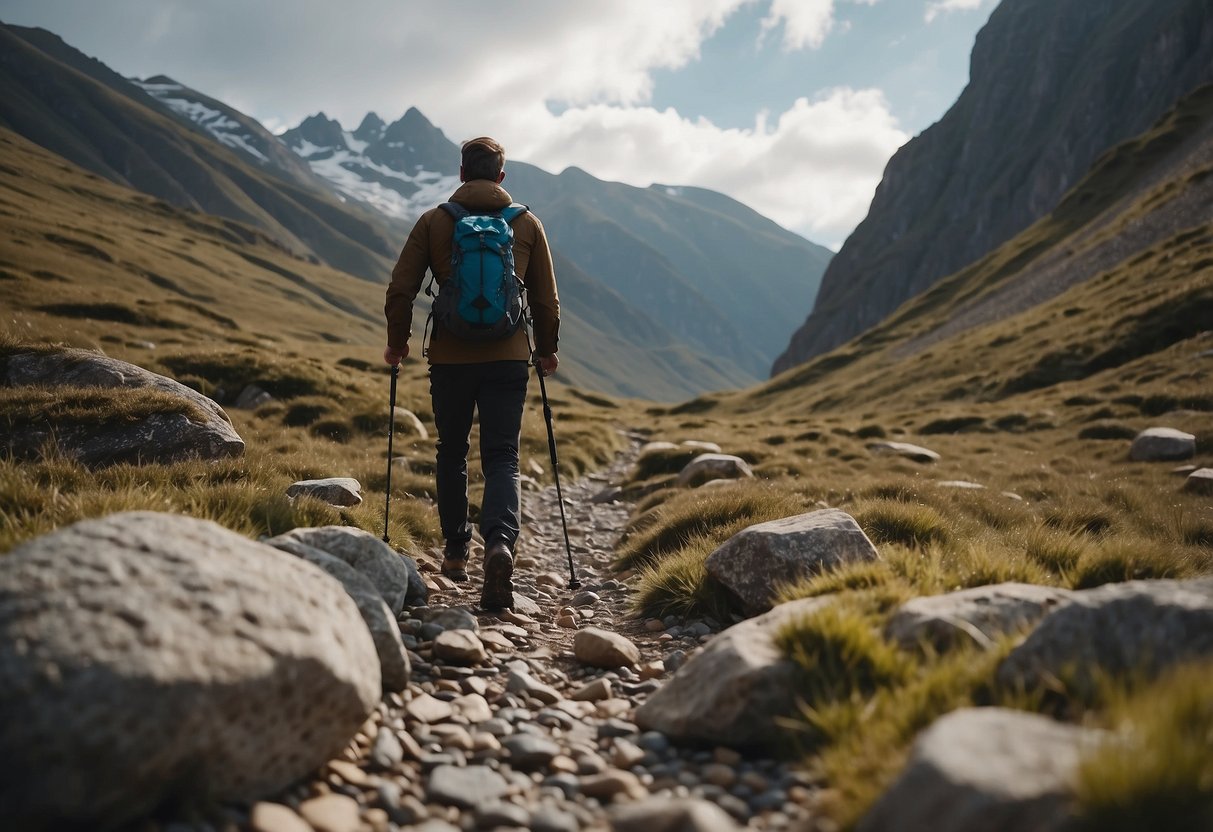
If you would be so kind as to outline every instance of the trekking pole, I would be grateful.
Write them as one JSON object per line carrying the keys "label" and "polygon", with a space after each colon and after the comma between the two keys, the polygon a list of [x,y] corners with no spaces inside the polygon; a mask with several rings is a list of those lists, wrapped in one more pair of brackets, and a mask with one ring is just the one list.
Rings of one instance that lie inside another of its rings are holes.
{"label": "trekking pole", "polygon": [[551,408],[547,396],[543,370],[539,357],[535,355],[534,364],[539,379],[544,416],[547,428],[550,458],[553,470],[559,506],[570,577],[568,585],[569,589],[577,589],[582,586],[576,575],[571,550],[559,473],[559,465],[553,427],[553,418]]}
{"label": "trekking pole", "polygon": [[387,465],[387,476],[385,510],[383,542],[389,543],[389,534],[388,527],[391,493],[391,485],[393,442],[395,414],[397,391],[397,384],[399,373],[399,364],[395,364],[391,368],[389,421]]}

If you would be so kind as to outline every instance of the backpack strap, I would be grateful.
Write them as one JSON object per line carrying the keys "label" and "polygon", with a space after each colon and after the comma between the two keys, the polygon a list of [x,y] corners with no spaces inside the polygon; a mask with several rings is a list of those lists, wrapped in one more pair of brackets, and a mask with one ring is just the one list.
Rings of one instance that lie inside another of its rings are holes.
{"label": "backpack strap", "polygon": [[516,203],[512,203],[501,211],[501,216],[508,224],[513,222],[517,217],[529,211],[529,207],[523,204]]}
{"label": "backpack strap", "polygon": [[448,213],[453,219],[457,221],[465,217],[470,216],[470,212],[463,206],[457,203],[451,202],[441,203],[440,207]]}

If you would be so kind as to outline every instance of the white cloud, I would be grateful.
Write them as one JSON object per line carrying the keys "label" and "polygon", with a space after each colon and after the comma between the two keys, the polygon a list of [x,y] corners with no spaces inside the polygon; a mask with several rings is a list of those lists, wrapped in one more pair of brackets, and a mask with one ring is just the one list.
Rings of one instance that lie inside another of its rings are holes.
{"label": "white cloud", "polygon": [[771,124],[766,114],[759,114],[753,129],[722,129],[706,121],[685,119],[672,109],[631,108],[597,105],[570,109],[548,118],[539,131],[504,138],[508,150],[513,143],[519,157],[542,161],[553,171],[574,164],[601,177],[643,186],[656,182],[697,185],[727,193],[784,225],[826,245],[837,247],[864,215],[888,158],[908,137],[897,126],[882,95],[874,90],[836,89],[811,100],[802,97]]}
{"label": "white cloud", "polygon": [[[807,48],[818,49],[835,27],[835,0],[772,0],[767,15],[761,22],[762,34],[759,41],[771,30],[783,26],[783,48],[790,51]],[[879,0],[846,0],[851,3],[863,5],[873,5]]]}
{"label": "white cloud", "polygon": [[924,15],[925,22],[929,23],[942,14],[958,11],[968,11],[980,9],[986,0],[931,0],[927,3]]}

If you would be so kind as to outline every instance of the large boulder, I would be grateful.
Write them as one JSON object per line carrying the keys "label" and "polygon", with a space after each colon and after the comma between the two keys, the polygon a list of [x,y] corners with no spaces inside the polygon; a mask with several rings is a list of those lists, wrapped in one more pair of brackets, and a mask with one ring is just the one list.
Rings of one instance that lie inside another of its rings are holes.
{"label": "large boulder", "polygon": [[113,827],[136,818],[167,800],[249,800],[278,790],[321,765],[348,742],[374,708],[380,696],[379,664],[372,641],[355,605],[339,583],[311,564],[202,520],[150,512],[132,512],[82,522],[28,542],[0,558],[0,754],[6,773],[0,780],[0,817],[22,819],[32,828]]}
{"label": "large boulder", "polygon": [[1188,459],[1195,455],[1196,443],[1194,435],[1171,428],[1155,427],[1143,431],[1134,439],[1130,449],[1130,459],[1137,461],[1170,461]]}
{"label": "large boulder", "polygon": [[1034,624],[1057,607],[1068,602],[1074,593],[1059,588],[1010,582],[994,585],[982,586],[945,594],[915,598],[904,603],[891,617],[886,630],[889,639],[908,649],[925,642],[937,649],[946,649],[962,643],[974,643],[987,648],[1002,635],[1023,630]]}
{"label": "large boulder", "polygon": [[211,399],[171,379],[125,362],[83,350],[67,350],[53,354],[23,353],[9,356],[3,364],[3,384],[13,387],[35,385],[48,388],[86,388],[123,389],[134,402],[142,392],[154,391],[177,399],[188,412],[152,412],[139,418],[86,421],[54,417],[11,427],[3,442],[9,454],[28,457],[38,454],[47,441],[53,441],[63,453],[89,466],[129,462],[172,462],[190,458],[215,459],[242,455],[246,446],[222,408]]}
{"label": "large boulder", "polygon": [[1070,602],[1046,617],[1025,641],[1004,658],[996,675],[1001,685],[1033,687],[1055,678],[1068,678],[1083,684],[1094,683],[1101,674],[1117,675],[1142,673],[1152,678],[1178,662],[1213,656],[1213,577],[1181,581],[1175,580],[1138,581],[1109,585],[1072,594]]}
{"label": "large boulder", "polygon": [[749,611],[756,612],[769,609],[781,586],[843,564],[880,559],[876,549],[852,517],[839,509],[826,509],[801,515],[753,525],[736,534],[708,556],[706,566],[709,573],[738,597]]}
{"label": "large boulder", "polygon": [[796,711],[798,666],[777,647],[775,638],[781,627],[819,611],[833,602],[827,597],[803,599],[779,605],[765,615],[742,622],[720,633],[675,673],[674,677],[654,693],[636,710],[635,721],[641,728],[657,730],[675,739],[741,747],[778,748],[786,738],[786,731],[776,724],[779,718],[790,716]]}
{"label": "large boulder", "polygon": [[360,613],[373,639],[380,664],[383,688],[387,691],[401,691],[408,685],[411,672],[411,665],[407,650],[404,645],[396,618],[388,608],[381,594],[368,577],[344,561],[326,552],[293,539],[276,538],[266,542],[276,548],[301,558],[319,567],[340,582],[349,596],[357,605]]}
{"label": "large boulder", "polygon": [[933,832],[1021,832],[1054,832],[1070,828],[1072,792],[1076,771],[1083,754],[1102,740],[1100,733],[1060,723],[1035,714],[999,708],[973,708],[955,711],[939,719],[918,737],[904,771],[859,823],[857,832],[903,832],[907,830],[929,830]]}
{"label": "large boulder", "polygon": [[369,578],[383,597],[393,615],[398,615],[407,606],[421,606],[427,602],[428,590],[413,559],[398,553],[389,545],[370,533],[357,528],[342,526],[324,526],[295,529],[266,541],[271,545],[277,545],[281,541],[296,541],[323,551],[344,561]]}
{"label": "large boulder", "polygon": [[755,475],[747,462],[739,457],[716,453],[703,453],[691,460],[679,473],[676,484],[680,486],[689,485],[700,485],[708,481],[724,479],[738,479],[751,478]]}

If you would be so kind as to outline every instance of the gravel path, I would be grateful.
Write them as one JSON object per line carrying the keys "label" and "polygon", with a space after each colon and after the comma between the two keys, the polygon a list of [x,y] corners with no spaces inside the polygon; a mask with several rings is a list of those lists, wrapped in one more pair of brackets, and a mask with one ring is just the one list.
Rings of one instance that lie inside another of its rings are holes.
{"label": "gravel path", "polygon": [[[342,756],[330,763],[324,776],[254,808],[237,821],[261,830],[313,829],[335,832],[416,828],[428,832],[505,829],[557,832],[611,829],[608,812],[612,805],[673,797],[704,797],[753,830],[801,827],[812,792],[806,778],[779,761],[746,757],[728,748],[682,747],[658,732],[641,732],[631,720],[636,707],[719,626],[716,622],[640,621],[627,617],[630,588],[610,575],[613,546],[630,513],[626,504],[593,500],[613,482],[621,480],[635,453],[635,447],[608,469],[565,486],[566,507],[581,589],[570,591],[555,488],[524,494],[525,531],[519,543],[515,582],[518,610],[502,614],[474,613],[480,585],[479,558],[472,559],[470,582],[461,588],[428,574],[442,589],[431,594],[431,606],[404,614],[400,627],[415,659],[409,690],[388,696]],[[632,668],[606,670],[585,666],[574,657],[573,641],[578,630],[594,627],[623,635],[638,647],[641,660]]]}

